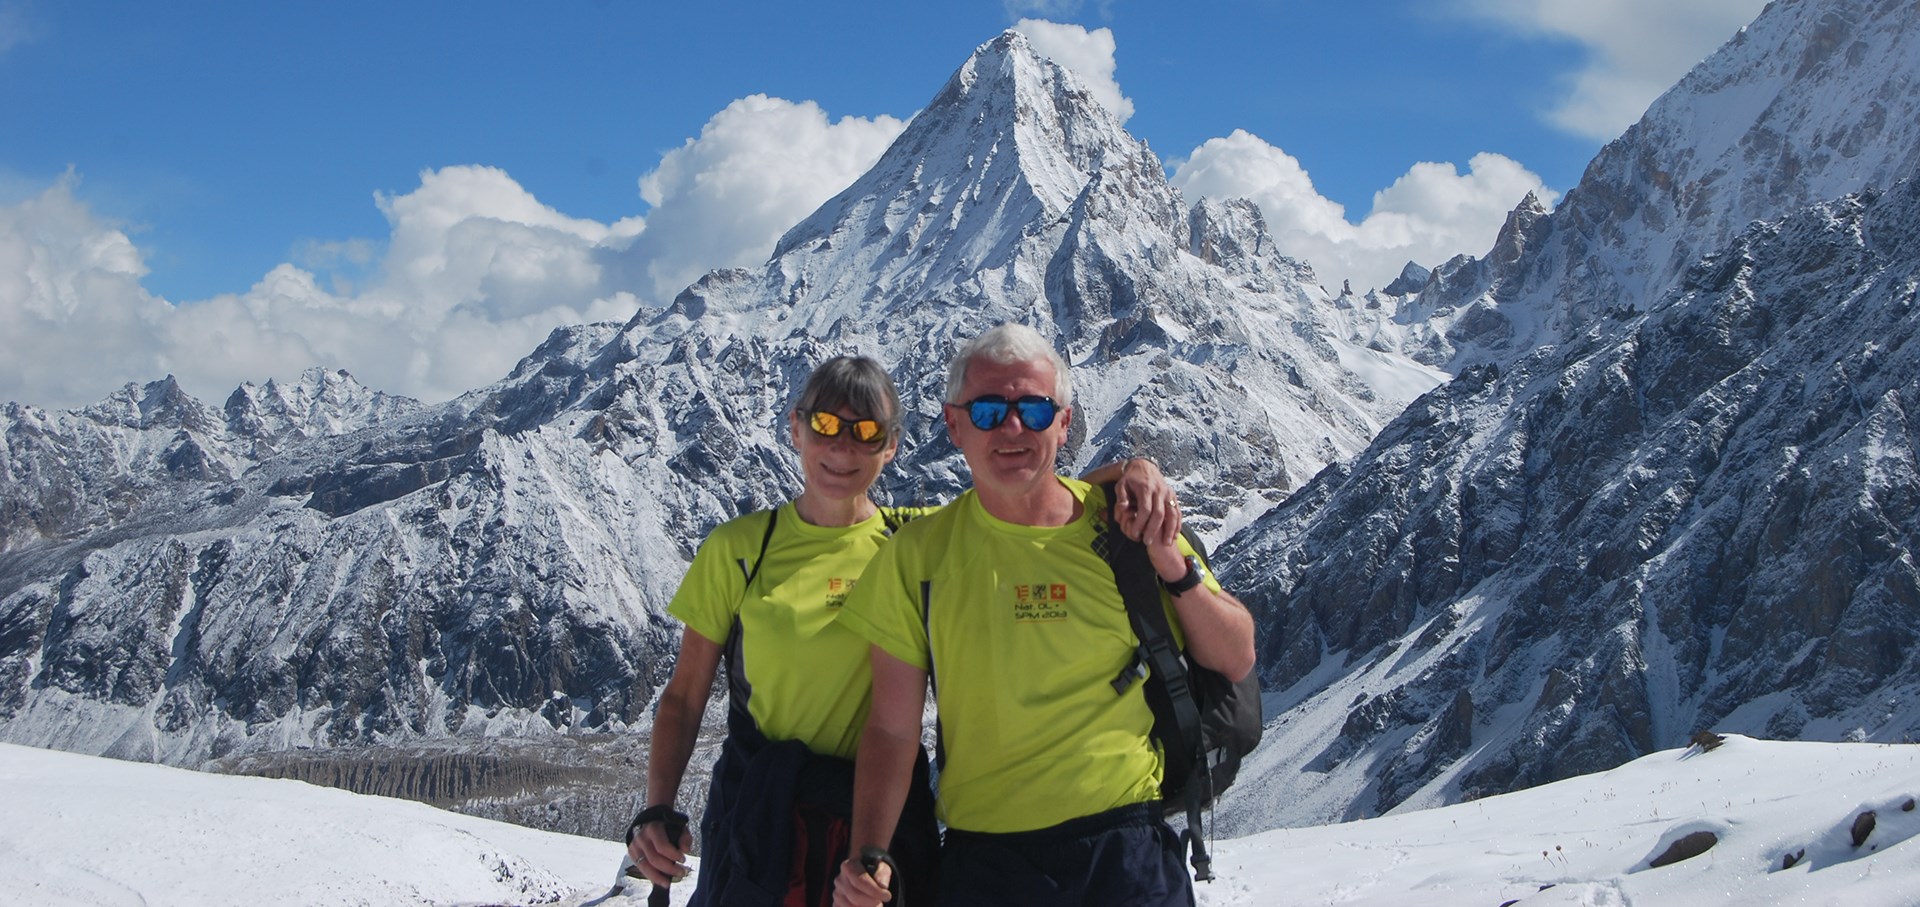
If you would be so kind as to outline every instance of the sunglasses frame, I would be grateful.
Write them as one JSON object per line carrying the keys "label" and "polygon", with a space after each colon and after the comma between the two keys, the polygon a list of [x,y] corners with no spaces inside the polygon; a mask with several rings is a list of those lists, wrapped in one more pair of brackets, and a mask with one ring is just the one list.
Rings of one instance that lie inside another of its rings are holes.
{"label": "sunglasses frame", "polygon": [[[831,439],[846,435],[854,442],[866,445],[877,446],[884,444],[889,438],[889,430],[883,421],[875,419],[850,419],[829,411],[816,410],[804,413],[805,417],[802,421],[816,436],[827,439]],[[858,427],[863,424],[872,424],[879,433],[871,439],[860,438]],[[829,432],[823,429],[820,423],[823,418],[832,420],[833,431]]]}
{"label": "sunglasses frame", "polygon": [[[1017,418],[1022,426],[1030,431],[1039,432],[1047,430],[1058,418],[1063,408],[1049,396],[1037,395],[1026,395],[1011,399],[999,394],[985,394],[959,404],[951,404],[965,409],[969,423],[981,431],[992,431],[1007,421],[1009,417]],[[1041,425],[1035,426],[1028,417],[1027,409],[1044,404],[1049,412]],[[982,405],[996,408],[990,424],[983,424],[980,416]]]}

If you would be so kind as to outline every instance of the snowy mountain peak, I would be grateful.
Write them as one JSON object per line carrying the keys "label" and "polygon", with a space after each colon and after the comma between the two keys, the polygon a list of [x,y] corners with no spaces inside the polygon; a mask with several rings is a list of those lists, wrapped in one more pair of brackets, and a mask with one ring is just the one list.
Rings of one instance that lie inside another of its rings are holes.
{"label": "snowy mountain peak", "polygon": [[[921,284],[942,274],[968,274],[1005,264],[1012,252],[1010,243],[1029,226],[1064,219],[1104,169],[1159,170],[1159,161],[1114,118],[1070,71],[1037,55],[1025,36],[1010,30],[975,50],[869,172],[787,233],[776,247],[773,258],[787,260],[786,272],[805,286],[803,297],[821,296],[820,273],[880,269],[890,284]],[[956,237],[970,238],[966,243],[945,242]]]}
{"label": "snowy mountain peak", "polygon": [[99,422],[135,429],[182,428],[206,430],[217,424],[218,419],[207,407],[180,387],[172,374],[162,379],[144,384],[130,383],[80,411]]}
{"label": "snowy mountain peak", "polygon": [[1913,3],[1881,0],[1783,0],[1772,5],[1653,103],[1643,118],[1602,150],[1542,228],[1544,246],[1523,260],[1478,262],[1470,280],[1448,282],[1422,305],[1441,312],[1433,328],[1444,333],[1461,321],[1469,327],[1440,352],[1452,359],[1451,371],[1476,362],[1507,362],[1545,344],[1572,338],[1624,303],[1656,296],[1696,259],[1727,244],[1747,225],[1870,187],[1884,187],[1920,169],[1920,119],[1913,116],[1913,98],[1920,95],[1920,20]]}
{"label": "snowy mountain peak", "polygon": [[345,371],[316,367],[305,370],[295,382],[284,384],[270,378],[264,385],[242,384],[228,398],[223,407],[228,430],[239,436],[254,438],[319,437],[341,434],[370,425],[416,407],[413,401],[366,388]]}

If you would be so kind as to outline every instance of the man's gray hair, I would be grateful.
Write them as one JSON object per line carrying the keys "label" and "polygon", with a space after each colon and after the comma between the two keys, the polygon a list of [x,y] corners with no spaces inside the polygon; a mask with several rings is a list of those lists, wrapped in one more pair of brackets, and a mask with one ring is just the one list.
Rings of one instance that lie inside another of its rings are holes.
{"label": "man's gray hair", "polygon": [[1056,374],[1054,400],[1061,407],[1071,406],[1071,382],[1066,361],[1046,338],[1030,327],[1016,323],[1003,323],[983,333],[962,345],[954,354],[949,366],[946,393],[946,403],[960,403],[969,364],[976,358],[985,358],[1002,365],[1043,360],[1051,364]]}

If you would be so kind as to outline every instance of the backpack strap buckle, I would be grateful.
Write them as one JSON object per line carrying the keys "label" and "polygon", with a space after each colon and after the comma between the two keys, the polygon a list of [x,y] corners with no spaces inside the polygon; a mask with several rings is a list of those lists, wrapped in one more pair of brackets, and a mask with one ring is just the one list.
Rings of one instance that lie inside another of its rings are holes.
{"label": "backpack strap buckle", "polygon": [[1135,649],[1132,659],[1110,682],[1117,694],[1123,695],[1135,682],[1145,679],[1148,675],[1148,657],[1144,646],[1140,646]]}

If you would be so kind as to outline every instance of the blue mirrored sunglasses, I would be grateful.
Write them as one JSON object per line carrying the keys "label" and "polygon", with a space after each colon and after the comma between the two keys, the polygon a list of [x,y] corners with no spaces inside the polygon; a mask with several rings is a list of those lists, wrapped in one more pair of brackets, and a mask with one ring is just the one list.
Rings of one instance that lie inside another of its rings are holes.
{"label": "blue mirrored sunglasses", "polygon": [[992,430],[1006,421],[1010,411],[1016,411],[1021,424],[1029,430],[1038,432],[1047,429],[1053,422],[1060,408],[1050,397],[1029,395],[1010,400],[1004,396],[994,394],[981,396],[965,403],[971,423],[977,428],[984,431]]}

